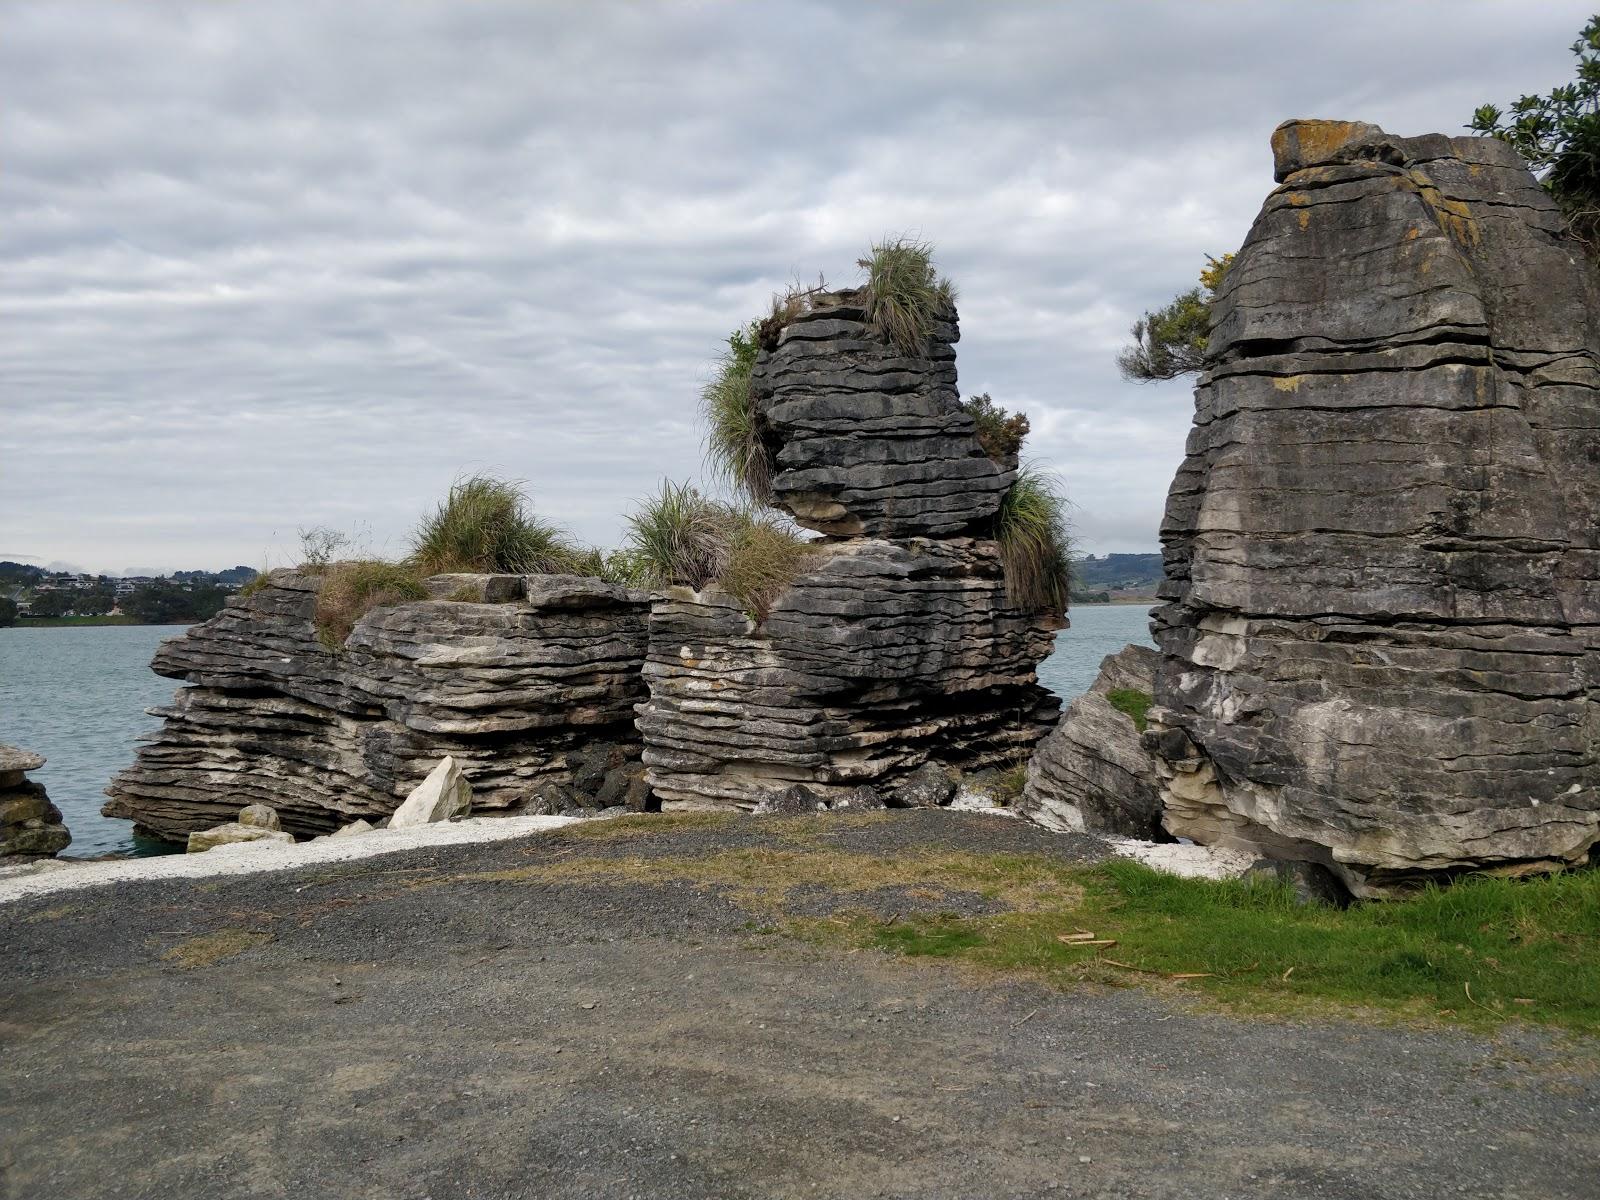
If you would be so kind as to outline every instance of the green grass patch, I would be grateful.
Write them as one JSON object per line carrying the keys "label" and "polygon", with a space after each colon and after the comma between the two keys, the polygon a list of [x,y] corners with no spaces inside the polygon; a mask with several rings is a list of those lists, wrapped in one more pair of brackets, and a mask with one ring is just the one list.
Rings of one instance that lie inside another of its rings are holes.
{"label": "green grass patch", "polygon": [[1131,718],[1137,730],[1142,733],[1148,726],[1147,713],[1153,702],[1152,696],[1138,689],[1112,689],[1107,695],[1108,702],[1115,708]]}
{"label": "green grass patch", "polygon": [[[1482,1027],[1517,1018],[1600,1034],[1600,871],[1583,871],[1537,879],[1471,878],[1400,901],[1360,903],[1347,910],[1296,906],[1290,889],[1274,882],[1184,880],[1121,861],[1075,872],[1081,903],[974,918],[925,917],[885,925],[862,919],[849,929],[854,940],[899,954],[959,959],[980,967],[1037,974],[1060,984],[1080,981],[1181,987],[1241,1010],[1289,1013],[1331,1004]],[[1110,947],[1086,946],[1060,939],[1082,929],[1117,943]]]}

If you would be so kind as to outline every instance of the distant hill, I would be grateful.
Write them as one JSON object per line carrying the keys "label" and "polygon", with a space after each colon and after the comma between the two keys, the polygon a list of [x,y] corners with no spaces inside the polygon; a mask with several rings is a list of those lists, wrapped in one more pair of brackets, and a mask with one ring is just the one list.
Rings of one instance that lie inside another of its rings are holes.
{"label": "distant hill", "polygon": [[1158,553],[1114,553],[1101,556],[1085,556],[1072,562],[1072,581],[1075,589],[1085,591],[1130,592],[1151,595],[1163,579],[1162,556]]}

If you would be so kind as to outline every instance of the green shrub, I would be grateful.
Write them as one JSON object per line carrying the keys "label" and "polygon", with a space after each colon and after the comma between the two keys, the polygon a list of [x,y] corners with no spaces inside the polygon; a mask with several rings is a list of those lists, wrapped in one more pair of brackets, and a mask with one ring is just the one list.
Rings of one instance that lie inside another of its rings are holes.
{"label": "green shrub", "polygon": [[772,517],[743,510],[730,510],[727,516],[727,541],[726,564],[717,582],[738,600],[745,611],[758,622],[765,620],[777,599],[802,571],[806,563],[817,552],[808,542],[791,528]]}
{"label": "green shrub", "polygon": [[663,480],[659,494],[644,501],[628,519],[627,549],[635,556],[642,576],[653,587],[683,585],[698,591],[717,578],[726,564],[726,541],[723,528],[722,506],[706,497],[690,484]]}
{"label": "green shrub", "polygon": [[1065,513],[1067,502],[1056,476],[1031,464],[1023,466],[1003,500],[996,518],[996,536],[1004,568],[1008,601],[1025,611],[1063,614],[1068,607],[1070,592],[1070,544]]}
{"label": "green shrub", "polygon": [[362,560],[327,564],[323,572],[323,583],[315,602],[314,619],[319,641],[327,648],[336,652],[342,647],[357,621],[374,608],[426,599],[428,595],[415,564]]}
{"label": "green shrub", "polygon": [[653,587],[686,586],[698,591],[715,582],[735,597],[754,620],[764,620],[777,597],[798,574],[813,550],[801,536],[772,516],[707,497],[691,485],[664,481],[660,493],[648,500],[629,518],[628,567],[642,584]]}
{"label": "green shrub", "polygon": [[987,392],[970,397],[961,406],[975,421],[977,438],[985,453],[990,459],[1003,464],[1013,461],[1019,453],[1030,428],[1029,418],[1023,413],[1010,414],[1006,409],[995,404]]}
{"label": "green shrub", "polygon": [[863,290],[867,319],[877,333],[907,355],[923,353],[936,318],[954,304],[955,294],[951,281],[939,277],[933,267],[931,243],[900,236],[872,245],[870,257],[857,261],[868,276]]}
{"label": "green shrub", "polygon": [[526,497],[519,483],[478,475],[458,480],[434,513],[422,519],[412,536],[411,560],[423,576],[455,572],[523,574],[569,573],[582,556],[563,531],[537,518],[528,510]]}
{"label": "green shrub", "polygon": [[1138,689],[1113,689],[1106,696],[1112,707],[1130,717],[1138,732],[1144,732],[1148,723],[1146,714],[1153,703],[1153,696]]}
{"label": "green shrub", "polygon": [[770,502],[773,457],[764,439],[764,425],[752,393],[752,374],[759,349],[757,342],[759,322],[752,322],[751,327],[730,334],[727,348],[718,363],[713,377],[701,391],[701,409],[707,427],[706,452],[711,467],[722,479],[760,505]]}

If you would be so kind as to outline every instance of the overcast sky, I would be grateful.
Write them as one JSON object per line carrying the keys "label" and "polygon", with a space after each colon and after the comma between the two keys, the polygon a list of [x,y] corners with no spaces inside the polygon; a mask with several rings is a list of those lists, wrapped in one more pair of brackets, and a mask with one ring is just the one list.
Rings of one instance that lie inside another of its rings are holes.
{"label": "overcast sky", "polygon": [[930,239],[961,292],[961,386],[1031,415],[1030,453],[1065,476],[1082,549],[1150,551],[1192,410],[1187,386],[1134,387],[1119,380],[1113,358],[1135,316],[1193,283],[1205,255],[1236,248],[1272,182],[1268,134],[1288,116],[1356,118],[1405,134],[1459,131],[1475,106],[1570,80],[1572,42],[1593,2],[971,3],[271,3],[0,4],[0,556],[111,572],[291,562],[300,526],[356,531],[376,553],[403,553],[405,532],[460,472],[484,470],[526,480],[539,510],[591,542],[615,544],[625,512],[661,479],[702,473],[696,393],[723,338],[793,277],[855,283],[855,260],[875,236],[903,230]]}

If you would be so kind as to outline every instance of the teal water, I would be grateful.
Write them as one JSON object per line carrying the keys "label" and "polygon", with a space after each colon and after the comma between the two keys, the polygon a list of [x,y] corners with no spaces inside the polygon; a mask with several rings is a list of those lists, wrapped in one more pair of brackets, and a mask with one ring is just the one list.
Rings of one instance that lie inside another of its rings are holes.
{"label": "teal water", "polygon": [[[133,842],[130,823],[100,816],[104,788],[113,775],[132,762],[139,738],[159,726],[144,710],[168,703],[178,683],[155,675],[148,666],[159,641],[183,633],[178,626],[106,626],[74,628],[0,629],[0,740],[46,755],[47,765],[31,776],[44,785],[74,835],[67,857],[87,857],[113,852],[149,852],[157,848]],[[1082,693],[1093,681],[1102,658],[1131,642],[1148,643],[1148,609],[1141,605],[1084,606],[1072,612],[1072,627],[1058,634],[1055,653],[1039,667],[1040,680],[1065,700]]]}

